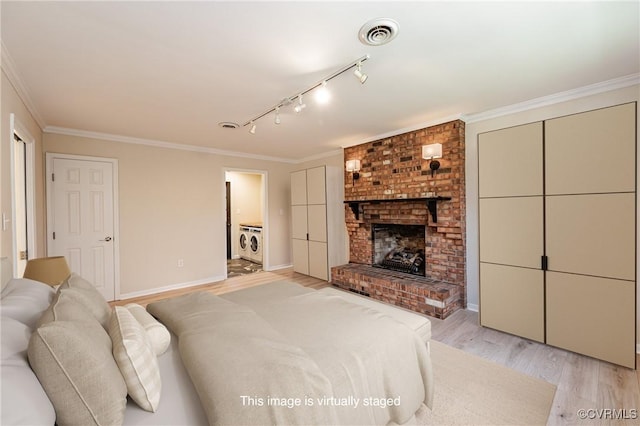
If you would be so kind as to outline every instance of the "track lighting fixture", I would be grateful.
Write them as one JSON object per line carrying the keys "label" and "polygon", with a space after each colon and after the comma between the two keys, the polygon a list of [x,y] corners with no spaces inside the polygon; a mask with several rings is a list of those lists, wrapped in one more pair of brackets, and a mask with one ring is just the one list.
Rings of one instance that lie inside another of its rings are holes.
{"label": "track lighting fixture", "polygon": [[316,91],[315,97],[317,102],[321,104],[327,104],[330,98],[330,93],[327,88],[327,83],[325,80],[321,85]]}
{"label": "track lighting fixture", "polygon": [[275,108],[275,116],[274,123],[278,125],[282,122],[281,121],[279,111],[279,106]]}
{"label": "track lighting fixture", "polygon": [[368,78],[368,75],[363,73],[362,74],[361,66],[362,66],[360,61],[356,66],[356,68],[354,71],[354,76],[359,80],[361,84],[364,84]]}
{"label": "track lighting fixture", "polygon": [[243,124],[242,127],[250,125],[250,133],[255,135],[256,121],[273,112],[275,112],[274,124],[280,124],[281,122],[279,111],[281,107],[290,105],[297,97],[298,103],[294,106],[294,112],[298,113],[307,106],[303,101],[303,95],[315,90],[316,99],[321,103],[325,103],[329,100],[330,96],[326,86],[328,81],[350,70],[355,67],[354,74],[362,84],[365,82],[368,76],[362,73],[361,67],[363,62],[369,59],[369,55],[365,55],[347,65],[295,95],[286,98],[264,112],[254,117]]}
{"label": "track lighting fixture", "polygon": [[297,113],[299,113],[307,106],[303,102],[302,94],[298,95],[298,104],[294,107],[294,111]]}

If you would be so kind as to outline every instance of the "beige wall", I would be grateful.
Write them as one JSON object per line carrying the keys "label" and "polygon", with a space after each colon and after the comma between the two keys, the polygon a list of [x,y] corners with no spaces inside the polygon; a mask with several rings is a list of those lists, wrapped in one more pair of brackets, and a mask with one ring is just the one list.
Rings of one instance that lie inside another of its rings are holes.
{"label": "beige wall", "polygon": [[[113,158],[118,160],[119,176],[120,294],[124,296],[149,293],[154,290],[225,279],[226,265],[225,169],[249,169],[263,171],[267,174],[267,210],[264,215],[269,231],[267,268],[291,264],[289,233],[289,164],[268,161],[109,141],[83,137],[44,133],[44,151],[60,153]],[[178,259],[184,259],[184,268],[177,267]]]}
{"label": "beige wall", "polygon": [[[640,86],[636,85],[631,87],[615,90],[560,103],[480,121],[466,123],[466,162],[467,218],[467,299],[470,307],[478,308],[478,277],[479,271],[478,248],[478,171],[477,140],[478,134],[489,131],[577,113],[591,110],[640,100]],[[640,310],[638,310],[637,329],[640,333]],[[596,233],[598,224],[594,224],[594,231]],[[640,207],[635,210],[640,214]],[[635,293],[640,297],[640,292]],[[601,173],[607,173],[604,169]],[[596,170],[597,165],[593,165]],[[636,339],[640,342],[640,338]]]}
{"label": "beige wall", "polygon": [[[5,214],[7,218],[11,218],[13,205],[12,201],[11,180],[11,152],[12,136],[10,128],[10,117],[13,113],[16,119],[27,131],[34,140],[36,193],[36,223],[37,233],[36,252],[34,257],[40,257],[44,255],[44,210],[43,169],[42,140],[42,131],[19,97],[16,91],[2,70],[0,86],[1,95],[0,118],[0,142],[1,146],[0,159],[0,169],[1,183],[0,188],[1,210],[0,215]],[[15,265],[13,253],[13,224],[9,222],[5,231],[0,225],[0,256],[9,258],[11,264]]]}

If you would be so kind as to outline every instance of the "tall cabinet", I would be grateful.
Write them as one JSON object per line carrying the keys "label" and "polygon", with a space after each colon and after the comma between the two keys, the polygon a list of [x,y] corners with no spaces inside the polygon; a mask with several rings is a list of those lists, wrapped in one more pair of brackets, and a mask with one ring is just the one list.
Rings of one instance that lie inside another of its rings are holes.
{"label": "tall cabinet", "polygon": [[343,187],[341,170],[334,167],[321,166],[297,171],[291,173],[291,199],[293,263],[294,271],[329,281],[330,267],[344,263],[346,250],[344,246],[345,237],[344,214],[341,191]]}
{"label": "tall cabinet", "polygon": [[480,134],[478,144],[479,165],[480,319],[482,325],[635,369],[636,231],[636,103],[631,103]]}

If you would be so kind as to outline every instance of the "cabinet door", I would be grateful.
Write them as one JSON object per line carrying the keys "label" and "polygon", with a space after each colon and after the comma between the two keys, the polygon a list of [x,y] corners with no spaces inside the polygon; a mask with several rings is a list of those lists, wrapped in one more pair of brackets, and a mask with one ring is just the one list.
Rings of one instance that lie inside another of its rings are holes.
{"label": "cabinet door", "polygon": [[567,196],[554,196],[546,198],[546,236],[548,263],[549,270],[620,279],[635,280],[635,193],[630,193],[624,194],[590,194]]}
{"label": "cabinet door", "polygon": [[291,175],[291,205],[307,205],[307,177],[306,170],[300,170],[302,171],[292,172]]}
{"label": "cabinet door", "polygon": [[323,205],[308,205],[308,226],[309,240],[323,242],[327,242],[327,228],[326,205],[322,204]]}
{"label": "cabinet door", "polygon": [[503,331],[537,341],[544,342],[544,272],[540,270],[481,263],[480,268],[480,278],[481,282],[480,293],[480,317],[481,325]]}
{"label": "cabinet door", "polygon": [[492,263],[540,269],[543,252],[543,200],[541,196],[535,197],[495,198],[481,199],[479,213],[480,225],[479,229],[480,243],[480,261]]}
{"label": "cabinet door", "polygon": [[307,206],[303,205],[293,205],[292,208],[292,238],[296,239],[307,240],[308,226],[308,217]]}
{"label": "cabinet door", "polygon": [[314,277],[328,281],[328,274],[327,251],[327,244],[323,242],[309,241],[308,250],[309,248],[309,272],[308,274]]}
{"label": "cabinet door", "polygon": [[326,201],[325,166],[308,169],[307,172],[307,200],[308,204],[326,204]]}
{"label": "cabinet door", "polygon": [[294,271],[302,274],[309,275],[309,254],[308,241],[306,240],[292,239],[293,261],[293,267]]}
{"label": "cabinet door", "polygon": [[542,123],[537,122],[529,124],[480,134],[478,138],[479,184],[479,198],[494,197],[543,195],[543,165]]}
{"label": "cabinet door", "polygon": [[636,115],[635,103],[631,103],[545,121],[545,157],[546,195],[621,192],[635,192],[635,163],[636,159],[635,128]]}
{"label": "cabinet door", "polygon": [[631,281],[616,280],[604,278],[552,272],[547,272],[546,306],[547,310],[547,343],[562,348],[635,369],[635,283]]}

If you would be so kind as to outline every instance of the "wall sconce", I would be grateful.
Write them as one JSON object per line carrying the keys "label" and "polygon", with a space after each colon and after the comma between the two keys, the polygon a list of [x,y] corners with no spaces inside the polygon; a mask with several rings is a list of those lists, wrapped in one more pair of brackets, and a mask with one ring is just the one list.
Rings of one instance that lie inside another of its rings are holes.
{"label": "wall sconce", "polygon": [[441,163],[435,159],[442,158],[442,144],[438,143],[427,145],[422,146],[422,159],[432,160],[430,162],[431,176],[433,177],[435,172],[439,169]]}
{"label": "wall sconce", "polygon": [[357,160],[347,160],[346,163],[346,171],[352,173],[352,183],[355,184],[355,180],[359,179],[359,173],[361,165],[360,164],[360,160],[355,159]]}

